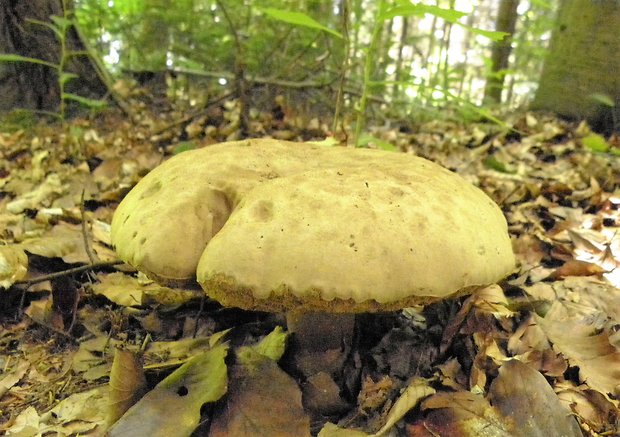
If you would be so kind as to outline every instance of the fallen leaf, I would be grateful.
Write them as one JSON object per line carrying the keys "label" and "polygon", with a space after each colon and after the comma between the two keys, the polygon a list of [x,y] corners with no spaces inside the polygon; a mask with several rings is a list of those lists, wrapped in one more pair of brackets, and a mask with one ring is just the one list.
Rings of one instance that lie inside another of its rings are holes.
{"label": "fallen leaf", "polygon": [[24,279],[27,273],[28,265],[28,259],[26,254],[20,245],[0,245],[0,288],[8,288],[17,281]]}
{"label": "fallen leaf", "polygon": [[349,435],[354,436],[380,437],[385,435],[413,408],[417,405],[425,398],[435,393],[435,389],[431,387],[426,379],[416,377],[411,380],[395,402],[388,414],[382,427],[375,434],[368,434],[360,431],[344,429],[337,426],[331,423],[327,423],[319,433],[318,437],[344,437]]}
{"label": "fallen leaf", "polygon": [[449,393],[444,392],[435,394],[427,399],[422,403],[422,408],[426,413],[425,417],[407,426],[407,437],[436,436],[465,437],[515,437],[513,421],[502,416],[497,409],[490,405],[486,399],[480,395],[465,391]]}
{"label": "fallen leaf", "polygon": [[240,364],[233,366],[229,392],[225,403],[215,412],[209,433],[210,437],[257,437],[261,436],[278,437],[297,437],[310,436],[310,421],[302,406],[301,392],[295,380],[283,371],[275,362],[252,347],[243,347],[237,353]]}
{"label": "fallen leaf", "polygon": [[126,349],[116,348],[114,359],[110,373],[109,392],[109,403],[107,411],[106,423],[109,427],[114,423],[133,405],[139,400],[146,391],[146,380],[139,355]]}
{"label": "fallen leaf", "polygon": [[491,384],[488,398],[491,404],[506,418],[510,418],[514,425],[513,431],[519,435],[532,436],[548,436],[581,437],[582,434],[576,420],[572,415],[560,402],[557,396],[547,381],[540,373],[529,366],[517,360],[509,360],[500,367],[498,376]]}
{"label": "fallen leaf", "polygon": [[8,391],[22,379],[30,367],[30,362],[24,360],[20,361],[18,365],[14,367],[11,371],[5,372],[6,374],[0,380],[0,400],[4,395]]}
{"label": "fallen leaf", "polygon": [[200,418],[200,410],[204,403],[217,401],[227,392],[227,368],[224,361],[229,347],[223,344],[218,344],[212,349],[192,358],[163,380],[125,413],[107,432],[108,437],[139,435],[156,437],[179,436],[190,436],[199,424]]}
{"label": "fallen leaf", "polygon": [[61,436],[76,435],[87,435],[92,432],[96,435],[102,435],[107,401],[107,386],[102,386],[83,392],[73,394],[64,399],[47,413],[39,415],[34,407],[30,407],[24,410],[16,419],[14,424],[5,431],[7,436],[32,437],[44,435],[57,435]]}
{"label": "fallen leaf", "polygon": [[578,367],[580,380],[585,382],[588,386],[605,394],[611,394],[617,397],[620,393],[620,351],[610,343],[608,331],[596,332],[594,327],[586,324],[581,320],[570,318],[563,320],[551,320],[548,315],[545,319],[536,315],[536,319],[552,343],[555,350],[562,353],[569,361],[572,366]]}

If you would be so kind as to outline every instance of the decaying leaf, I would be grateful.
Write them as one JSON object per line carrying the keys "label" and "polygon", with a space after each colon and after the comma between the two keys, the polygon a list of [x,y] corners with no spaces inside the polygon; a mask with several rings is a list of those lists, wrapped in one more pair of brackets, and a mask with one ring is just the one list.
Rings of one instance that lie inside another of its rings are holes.
{"label": "decaying leaf", "polygon": [[620,351],[610,343],[608,331],[597,332],[595,327],[587,324],[581,319],[570,318],[562,320],[555,320],[548,317],[542,318],[536,315],[536,319],[553,344],[555,350],[562,353],[572,365],[578,367],[580,379],[590,387],[602,393],[616,396],[620,395]]}
{"label": "decaying leaf", "polygon": [[115,422],[133,405],[142,397],[146,390],[146,380],[139,355],[126,349],[117,348],[115,354],[110,375],[109,403],[106,420],[106,424],[110,426]]}
{"label": "decaying leaf", "polygon": [[422,407],[426,412],[424,419],[419,420],[407,427],[407,436],[412,437],[425,436],[477,437],[482,435],[490,437],[512,437],[513,422],[503,417],[496,408],[492,407],[484,397],[467,391],[450,393],[442,392],[429,397],[422,403]]}
{"label": "decaying leaf", "polygon": [[5,374],[0,380],[0,398],[16,384],[20,381],[29,369],[31,365],[31,363],[25,360],[21,360],[15,368]]}
{"label": "decaying leaf", "polygon": [[0,247],[0,288],[8,288],[15,282],[25,278],[28,267],[28,259],[23,249],[20,245],[4,245]]}
{"label": "decaying leaf", "polygon": [[599,392],[588,388],[585,386],[576,386],[568,381],[564,381],[556,385],[555,389],[561,402],[567,410],[574,412],[582,423],[583,421],[588,428],[602,435],[610,434],[617,430],[613,424],[617,424],[620,419],[620,412],[617,401],[613,401]]}
{"label": "decaying leaf", "polygon": [[209,435],[213,437],[257,437],[261,436],[286,437],[297,437],[310,436],[310,421],[302,406],[301,392],[295,380],[283,371],[269,356],[277,357],[279,353],[272,354],[273,351],[278,351],[285,334],[278,330],[268,336],[259,345],[242,347],[237,352],[238,364],[233,367],[229,392],[226,402],[215,412]]}
{"label": "decaying leaf", "polygon": [[176,436],[189,436],[199,424],[200,418],[200,410],[203,404],[217,401],[227,392],[227,368],[224,360],[227,354],[228,348],[225,344],[218,344],[212,349],[194,357],[162,381],[124,414],[107,432],[108,437],[135,435],[146,435],[155,437]]}
{"label": "decaying leaf", "polygon": [[435,436],[476,437],[481,435],[495,437],[530,436],[552,436],[581,437],[581,432],[571,412],[562,405],[551,387],[540,373],[529,366],[517,360],[509,360],[500,367],[498,376],[491,385],[488,398],[469,392],[437,393],[423,402],[422,407],[425,412],[425,417],[408,426],[408,436],[427,437]]}
{"label": "decaying leaf", "polygon": [[83,392],[73,394],[60,402],[49,412],[39,415],[35,409],[31,407],[23,411],[17,418],[14,424],[6,431],[6,435],[15,436],[66,435],[102,435],[105,421],[104,413],[107,400],[107,386],[102,386]]}
{"label": "decaying leaf", "polygon": [[508,360],[499,370],[499,376],[492,382],[489,392],[489,401],[505,418],[509,418],[514,425],[513,432],[517,431],[519,435],[536,436],[548,436],[581,437],[582,435],[577,422],[569,410],[564,407],[551,387],[540,373],[529,366],[517,360]]}
{"label": "decaying leaf", "polygon": [[416,377],[410,381],[408,385],[403,391],[393,405],[388,414],[382,427],[375,434],[368,434],[361,431],[351,430],[341,428],[331,423],[327,423],[319,433],[319,437],[342,437],[350,435],[357,437],[380,437],[385,435],[413,408],[417,405],[425,398],[436,392],[425,379]]}

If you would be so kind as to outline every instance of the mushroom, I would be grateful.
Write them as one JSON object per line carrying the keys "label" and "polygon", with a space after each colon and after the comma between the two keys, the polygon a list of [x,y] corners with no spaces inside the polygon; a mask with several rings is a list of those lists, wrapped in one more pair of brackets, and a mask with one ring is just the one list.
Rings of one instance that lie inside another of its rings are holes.
{"label": "mushroom", "polygon": [[498,207],[478,189],[458,176],[424,159],[407,157],[405,165],[386,165],[379,160],[370,168],[347,167],[309,171],[279,178],[257,186],[245,195],[218,233],[208,243],[197,266],[197,279],[208,295],[226,306],[267,311],[285,311],[347,313],[390,311],[466,293],[501,279],[514,268],[514,260],[504,218]]}
{"label": "mushroom", "polygon": [[[270,140],[251,140],[243,142],[225,143],[179,154],[149,173],[121,202],[112,221],[112,240],[121,258],[148,274],[166,282],[184,282],[195,277],[208,295],[227,307],[288,313],[289,328],[322,314],[322,336],[334,329],[341,337],[349,328],[354,313],[391,311],[465,294],[500,280],[513,270],[515,262],[504,216],[496,204],[479,189],[457,175],[432,162],[411,155],[373,150],[322,147],[317,145]],[[340,339],[297,339],[305,345],[334,344]]]}

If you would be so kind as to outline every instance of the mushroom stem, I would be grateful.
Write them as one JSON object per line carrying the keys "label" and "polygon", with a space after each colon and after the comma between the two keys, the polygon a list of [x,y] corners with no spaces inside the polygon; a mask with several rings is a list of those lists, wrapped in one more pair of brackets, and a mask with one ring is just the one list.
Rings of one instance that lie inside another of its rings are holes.
{"label": "mushroom stem", "polygon": [[349,313],[300,312],[298,311],[290,311],[286,313],[287,327],[289,331],[293,334],[293,346],[308,352],[313,351],[317,352],[340,348],[345,344],[351,344],[354,331],[355,319],[355,314]]}

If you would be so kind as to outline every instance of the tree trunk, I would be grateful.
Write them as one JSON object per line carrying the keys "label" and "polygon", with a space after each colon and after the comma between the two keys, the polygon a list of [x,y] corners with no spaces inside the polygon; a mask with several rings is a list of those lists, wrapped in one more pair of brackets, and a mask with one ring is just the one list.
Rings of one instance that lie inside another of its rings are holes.
{"label": "tree trunk", "polygon": [[[34,20],[49,22],[50,15],[63,16],[62,4],[60,0],[2,0],[0,4],[0,53],[14,54],[38,59],[55,64],[60,62],[60,44],[52,31],[44,26],[30,22]],[[33,110],[56,111],[60,101],[57,71],[47,66],[25,62],[0,62],[0,110],[8,110],[18,108]],[[80,77],[68,83],[66,90],[80,95],[84,97],[97,98],[105,95],[106,89],[86,56],[73,56],[66,69]],[[70,28],[66,39],[67,49],[73,52],[83,51],[84,47],[75,29]]]}
{"label": "tree trunk", "polygon": [[589,0],[563,0],[560,5],[556,28],[553,32],[548,54],[539,83],[539,88],[531,109],[549,110],[569,118],[588,120],[593,128],[601,132],[608,133],[620,130],[618,123],[618,111],[620,107],[620,57],[620,48],[620,3],[610,0],[593,1]]}
{"label": "tree trunk", "polygon": [[487,79],[485,89],[484,102],[500,103],[505,75],[503,71],[508,68],[512,40],[515,30],[519,0],[501,0],[496,21],[496,31],[505,32],[509,34],[501,41],[497,41],[493,46],[491,58],[491,73]]}

